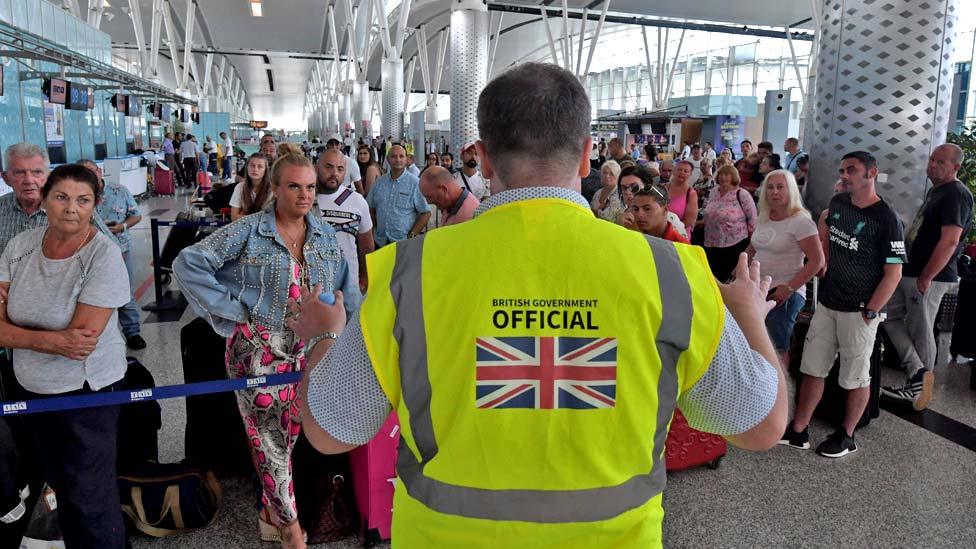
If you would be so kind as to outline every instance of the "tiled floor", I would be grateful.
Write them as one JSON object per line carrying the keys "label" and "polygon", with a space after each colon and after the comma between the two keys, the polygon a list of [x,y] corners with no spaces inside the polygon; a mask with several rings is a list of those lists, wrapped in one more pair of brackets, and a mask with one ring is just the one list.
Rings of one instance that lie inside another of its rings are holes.
{"label": "tiled floor", "polygon": [[[665,497],[664,539],[667,547],[974,547],[976,525],[973,516],[976,493],[976,453],[889,413],[885,412],[857,435],[860,452],[836,462],[783,446],[761,454],[732,449],[718,470],[703,468],[671,474]],[[204,530],[162,540],[133,538],[135,548],[245,548],[274,547],[258,542],[249,480],[225,481],[225,503],[215,524]],[[135,354],[151,369],[159,385],[182,383],[179,349],[179,328],[193,317],[188,310],[179,322],[146,324],[142,330],[150,348]],[[968,388],[969,366],[951,364],[938,371],[933,410],[976,428],[975,393]],[[185,407],[181,400],[163,400],[163,427],[160,437],[160,459],[168,462],[182,460]],[[162,219],[173,219],[181,199],[156,198],[143,202],[143,210],[168,209]],[[136,247],[148,251],[148,220],[136,227]],[[143,255],[132,287],[138,287],[149,274],[147,253]],[[812,443],[817,444],[827,433],[826,426],[816,423],[811,428]],[[884,384],[903,381],[899,372],[884,370]],[[356,547],[361,541],[352,538],[329,547]],[[143,297],[143,302],[153,299],[151,287]]]}

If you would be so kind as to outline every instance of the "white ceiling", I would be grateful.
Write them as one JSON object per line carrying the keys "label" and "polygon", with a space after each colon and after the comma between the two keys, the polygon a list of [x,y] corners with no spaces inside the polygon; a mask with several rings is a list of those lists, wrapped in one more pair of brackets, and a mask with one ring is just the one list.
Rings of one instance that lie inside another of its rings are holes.
{"label": "white ceiling", "polygon": [[[326,7],[335,1],[338,40],[345,44],[345,0],[264,0],[264,17],[252,18],[247,0],[196,0],[196,20],[193,42],[195,50],[213,50],[225,54],[242,79],[255,119],[269,120],[277,127],[303,127],[304,98],[314,60],[300,58],[307,56],[320,57],[325,53],[327,42]],[[808,19],[810,10],[810,0],[752,0],[737,7],[715,0],[611,0],[610,14],[672,18],[729,23],[740,25],[784,26]],[[496,72],[524,57],[528,53],[546,50],[547,42],[539,16],[508,13],[504,16],[504,33],[498,49],[495,65]],[[427,24],[432,58],[437,31],[449,24],[450,0],[415,0],[412,5],[408,28]],[[133,47],[135,43],[133,24],[124,10],[127,0],[110,0],[113,19],[103,18],[102,29],[111,35],[114,43],[122,47]],[[168,0],[175,23],[182,37],[188,0]],[[145,37],[150,37],[152,0],[138,0],[141,7]],[[381,48],[375,48],[368,73],[371,84],[378,86]],[[568,0],[569,7],[598,13],[601,6],[590,0]],[[539,0],[505,0],[499,3],[537,7],[544,3]],[[416,54],[416,44],[411,36],[404,48],[404,60]],[[450,68],[446,65],[442,89],[450,88]],[[413,80],[415,90],[423,87],[419,66]],[[561,1],[546,0],[549,9],[561,9]],[[561,22],[551,22],[555,37],[561,34]],[[579,21],[570,20],[571,32],[579,32]],[[270,90],[267,72],[271,69],[275,91]],[[197,67],[204,71],[204,57],[197,56]],[[160,54],[169,57],[169,49],[164,45],[160,47]],[[386,0],[387,6],[398,4],[398,0]],[[214,61],[214,75],[219,63],[219,54]],[[588,33],[596,27],[593,22],[587,24]],[[167,59],[160,59],[160,66],[172,63]],[[353,0],[353,5],[359,5],[364,0]]]}

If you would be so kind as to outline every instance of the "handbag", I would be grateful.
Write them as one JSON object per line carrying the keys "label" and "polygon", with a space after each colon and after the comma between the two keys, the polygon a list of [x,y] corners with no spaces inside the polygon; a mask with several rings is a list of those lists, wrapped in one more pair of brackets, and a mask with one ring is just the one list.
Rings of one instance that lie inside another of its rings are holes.
{"label": "handbag", "polygon": [[296,442],[293,452],[293,479],[300,523],[307,533],[309,544],[325,543],[344,539],[355,533],[359,523],[350,480],[348,454],[326,455],[318,453],[302,434]]}
{"label": "handbag", "polygon": [[221,504],[222,496],[221,486],[212,472],[186,463],[164,464],[146,463],[135,473],[119,476],[118,481],[122,510],[137,530],[153,537],[167,537],[183,531],[200,529],[212,523]]}

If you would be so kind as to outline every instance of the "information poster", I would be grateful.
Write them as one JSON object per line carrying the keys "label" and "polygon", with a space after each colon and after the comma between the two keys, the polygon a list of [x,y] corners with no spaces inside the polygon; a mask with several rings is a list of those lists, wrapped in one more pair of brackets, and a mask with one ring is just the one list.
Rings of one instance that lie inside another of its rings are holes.
{"label": "information poster", "polygon": [[48,146],[60,146],[64,144],[64,106],[45,102],[43,103],[44,111],[46,138]]}
{"label": "information poster", "polygon": [[715,145],[714,149],[718,153],[727,148],[731,149],[734,153],[738,150],[738,146],[744,138],[745,117],[738,115],[732,116],[720,116],[716,117],[715,135],[713,142]]}
{"label": "information poster", "polygon": [[125,141],[130,142],[134,140],[134,135],[135,131],[134,127],[135,119],[131,117],[126,116],[124,117],[125,123]]}

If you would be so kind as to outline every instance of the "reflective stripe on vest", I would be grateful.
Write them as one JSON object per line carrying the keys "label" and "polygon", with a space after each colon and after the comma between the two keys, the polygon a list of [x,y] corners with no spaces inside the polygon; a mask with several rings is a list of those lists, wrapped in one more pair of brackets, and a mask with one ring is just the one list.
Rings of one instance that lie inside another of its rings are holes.
{"label": "reflective stripe on vest", "polygon": [[525,521],[539,523],[559,523],[604,521],[641,506],[663,491],[666,483],[666,472],[662,460],[668,424],[672,416],[678,394],[677,361],[689,344],[693,313],[690,287],[674,245],[664,240],[648,237],[659,281],[668,281],[668,291],[660,291],[663,316],[656,343],[662,366],[658,386],[658,408],[652,467],[648,473],[637,475],[616,486],[575,490],[495,490],[453,485],[425,476],[423,467],[439,453],[430,408],[432,391],[429,379],[423,306],[421,269],[424,237],[398,242],[390,289],[395,307],[394,336],[399,346],[399,359],[402,399],[409,412],[412,437],[420,456],[420,462],[404,442],[399,445],[397,472],[409,495],[434,511],[471,518],[505,521]]}

